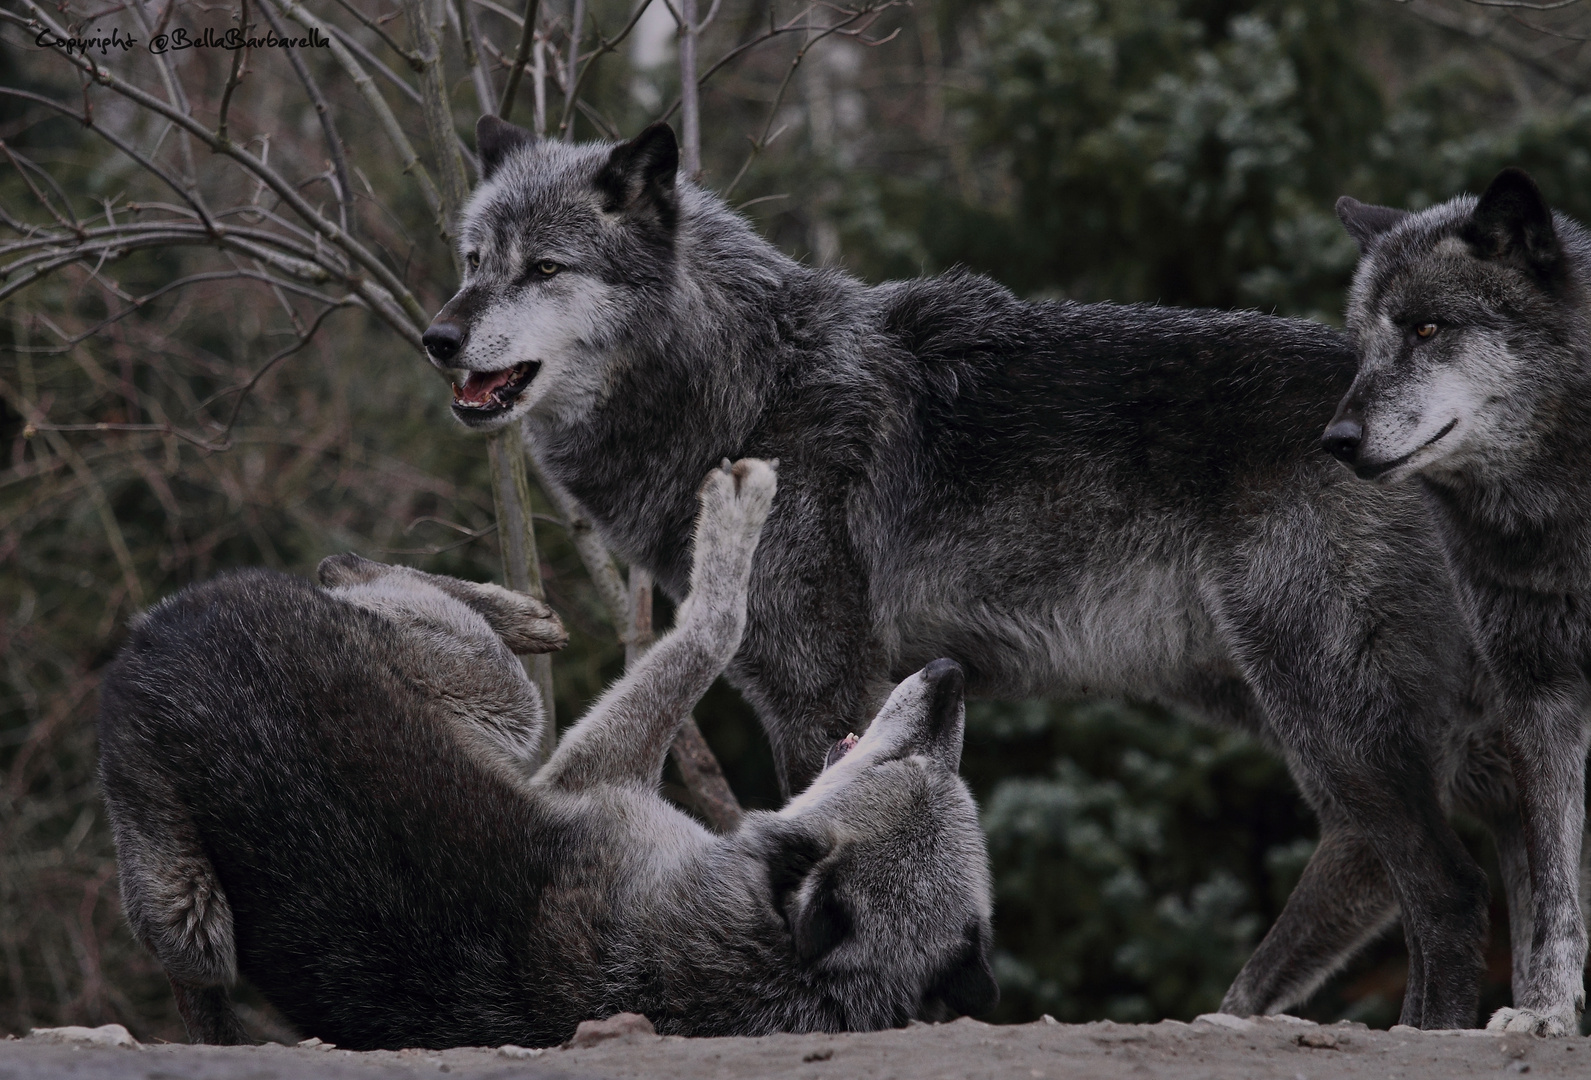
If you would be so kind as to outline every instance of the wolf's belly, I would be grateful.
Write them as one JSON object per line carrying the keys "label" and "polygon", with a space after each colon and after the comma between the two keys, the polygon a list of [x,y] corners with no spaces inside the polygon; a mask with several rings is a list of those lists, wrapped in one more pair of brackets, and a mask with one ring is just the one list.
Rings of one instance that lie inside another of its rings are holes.
{"label": "wolf's belly", "polygon": [[956,575],[920,572],[877,590],[880,636],[893,660],[896,678],[941,655],[957,659],[969,672],[969,693],[1006,698],[1044,694],[1158,697],[1175,694],[1193,671],[1227,666],[1213,625],[1198,596],[1194,576],[1186,565],[1130,558],[1113,566],[1085,567],[1030,576]]}

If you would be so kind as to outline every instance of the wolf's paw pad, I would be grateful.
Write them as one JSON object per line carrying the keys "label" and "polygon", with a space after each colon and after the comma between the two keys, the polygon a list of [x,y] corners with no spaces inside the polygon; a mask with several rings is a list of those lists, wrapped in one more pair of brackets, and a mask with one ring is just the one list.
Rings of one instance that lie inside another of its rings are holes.
{"label": "wolf's paw pad", "polygon": [[1548,1037],[1565,1036],[1578,1033],[1579,1026],[1577,1017],[1552,1014],[1542,1014],[1528,1010],[1505,1007],[1496,1010],[1487,1025],[1487,1031],[1502,1033],[1522,1033]]}
{"label": "wolf's paw pad", "polygon": [[758,534],[768,514],[777,486],[776,473],[778,462],[747,458],[731,463],[726,459],[706,477],[701,490],[702,518],[703,530],[740,543],[748,541]]}

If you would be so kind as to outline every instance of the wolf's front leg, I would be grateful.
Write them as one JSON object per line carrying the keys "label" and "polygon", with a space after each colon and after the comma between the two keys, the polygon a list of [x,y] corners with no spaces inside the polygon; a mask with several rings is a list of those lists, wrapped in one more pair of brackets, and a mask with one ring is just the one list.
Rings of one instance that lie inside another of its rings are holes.
{"label": "wolf's front leg", "polygon": [[1526,704],[1505,728],[1528,858],[1532,912],[1532,938],[1524,990],[1511,1008],[1498,1009],[1487,1025],[1490,1030],[1552,1035],[1576,1035],[1585,1005],[1584,970],[1587,953],[1587,935],[1579,897],[1580,859],[1585,817],[1584,764],[1587,741],[1583,694],[1558,700],[1541,698]]}
{"label": "wolf's front leg", "polygon": [[660,779],[664,756],[681,723],[735,654],[745,628],[747,589],[755,550],[776,489],[776,462],[746,459],[712,470],[702,486],[694,539],[691,591],[677,612],[676,625],[566,734],[552,758],[536,776],[535,782],[575,790],[603,784],[655,785]]}

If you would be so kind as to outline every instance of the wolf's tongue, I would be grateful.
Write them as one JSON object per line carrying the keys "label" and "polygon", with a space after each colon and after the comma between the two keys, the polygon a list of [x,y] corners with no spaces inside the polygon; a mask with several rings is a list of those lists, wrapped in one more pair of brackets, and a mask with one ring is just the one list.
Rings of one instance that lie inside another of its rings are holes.
{"label": "wolf's tongue", "polygon": [[470,372],[462,385],[455,388],[455,398],[473,404],[485,403],[494,390],[507,384],[512,379],[514,368],[509,368],[493,372]]}

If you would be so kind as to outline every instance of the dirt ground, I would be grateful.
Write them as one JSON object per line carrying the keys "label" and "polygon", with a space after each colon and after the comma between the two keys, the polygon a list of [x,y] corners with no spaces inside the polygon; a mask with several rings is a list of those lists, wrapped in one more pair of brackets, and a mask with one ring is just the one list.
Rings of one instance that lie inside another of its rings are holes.
{"label": "dirt ground", "polygon": [[323,1046],[202,1047],[173,1045],[104,1045],[126,1034],[119,1029],[62,1043],[45,1036],[0,1041],[0,1080],[297,1080],[401,1080],[448,1075],[449,1080],[534,1080],[775,1078],[789,1080],[979,1078],[1131,1080],[1321,1080],[1336,1077],[1388,1080],[1452,1080],[1471,1077],[1585,1077],[1591,1074],[1591,1038],[1541,1039],[1470,1032],[1373,1031],[1355,1023],[1323,1026],[1287,1018],[1216,1017],[1151,1025],[1037,1023],[997,1027],[969,1020],[866,1034],[697,1039],[629,1034],[590,1047],[531,1051],[516,1048],[356,1053]]}

